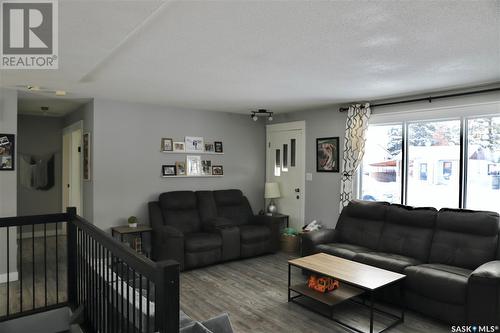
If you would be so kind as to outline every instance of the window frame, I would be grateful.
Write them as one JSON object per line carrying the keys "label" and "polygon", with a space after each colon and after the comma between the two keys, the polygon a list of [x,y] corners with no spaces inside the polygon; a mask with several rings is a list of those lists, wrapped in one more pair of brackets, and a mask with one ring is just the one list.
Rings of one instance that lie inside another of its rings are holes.
{"label": "window frame", "polygon": [[[458,207],[449,207],[452,208],[467,209],[467,192],[468,170],[468,158],[469,144],[468,135],[469,123],[471,120],[490,117],[500,117],[500,113],[491,113],[480,113],[471,115],[461,114],[456,116],[430,117],[422,117],[422,119],[400,120],[401,121],[376,122],[368,126],[381,126],[402,125],[402,146],[401,169],[401,183],[400,204],[407,205],[408,193],[408,173],[409,157],[408,150],[409,146],[408,137],[408,129],[410,124],[425,122],[432,122],[460,120],[459,157],[459,162]],[[363,172],[363,161],[359,167],[355,180],[356,198],[361,199],[363,184],[362,178]]]}

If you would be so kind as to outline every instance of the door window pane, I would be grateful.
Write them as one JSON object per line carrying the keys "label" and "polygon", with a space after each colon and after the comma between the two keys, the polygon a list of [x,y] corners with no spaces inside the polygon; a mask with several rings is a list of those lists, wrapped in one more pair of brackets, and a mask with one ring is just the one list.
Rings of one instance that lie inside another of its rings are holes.
{"label": "door window pane", "polygon": [[276,176],[280,176],[281,172],[281,156],[280,149],[276,149],[275,154],[275,168],[274,175]]}
{"label": "door window pane", "polygon": [[500,117],[486,117],[482,118],[469,119],[467,123],[467,141],[468,145],[467,152],[467,186],[466,207],[472,209],[487,210],[500,212]]}
{"label": "door window pane", "polygon": [[430,206],[438,208],[447,207],[455,208],[459,206],[460,156],[460,120],[451,120],[447,121],[436,121],[412,123],[408,125],[408,163],[407,204],[414,206]]}
{"label": "door window pane", "polygon": [[401,203],[401,168],[402,146],[402,124],[395,124],[397,125],[371,126],[368,128],[364,159],[363,157],[361,184],[361,192],[360,199],[367,200],[387,201],[393,203]]}
{"label": "door window pane", "polygon": [[283,144],[283,164],[282,171],[284,172],[288,172],[288,144]]}

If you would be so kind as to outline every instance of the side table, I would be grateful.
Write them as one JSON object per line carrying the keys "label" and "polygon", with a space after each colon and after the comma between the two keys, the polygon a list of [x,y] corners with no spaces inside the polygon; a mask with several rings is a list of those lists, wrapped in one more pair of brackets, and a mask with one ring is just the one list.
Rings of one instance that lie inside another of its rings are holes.
{"label": "side table", "polygon": [[135,236],[136,239],[140,239],[141,248],[139,249],[134,248],[138,253],[142,253],[149,257],[149,253],[142,251],[143,238],[143,234],[147,233],[151,233],[152,229],[149,225],[139,225],[133,228],[126,225],[124,226],[117,226],[111,228],[112,237],[115,238],[116,234],[119,238],[120,242],[124,242],[126,236]]}

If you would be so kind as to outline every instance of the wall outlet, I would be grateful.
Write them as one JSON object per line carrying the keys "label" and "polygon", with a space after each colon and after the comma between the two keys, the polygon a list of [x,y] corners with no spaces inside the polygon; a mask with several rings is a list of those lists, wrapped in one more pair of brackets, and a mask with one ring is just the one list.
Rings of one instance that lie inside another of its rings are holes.
{"label": "wall outlet", "polygon": [[312,173],[306,173],[306,181],[312,181]]}

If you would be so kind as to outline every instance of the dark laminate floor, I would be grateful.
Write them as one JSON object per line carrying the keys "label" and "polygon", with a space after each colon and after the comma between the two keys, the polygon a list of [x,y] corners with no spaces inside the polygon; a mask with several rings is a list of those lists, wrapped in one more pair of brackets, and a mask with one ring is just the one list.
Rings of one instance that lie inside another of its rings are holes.
{"label": "dark laminate floor", "polygon": [[[347,331],[331,320],[293,303],[287,303],[287,261],[289,257],[285,253],[265,256],[222,264],[181,273],[181,308],[196,320],[204,320],[224,312],[228,312],[236,332],[261,332],[265,333],[278,332],[305,332],[309,333],[320,332],[345,332]],[[405,323],[393,328],[389,332],[437,332],[450,332],[450,327],[412,312],[407,312]],[[340,305],[337,309],[337,316],[362,329],[368,329],[368,311],[364,308],[354,304],[347,303]],[[375,314],[376,324],[374,329],[381,329],[381,323],[387,323],[385,319]],[[301,274],[297,271],[293,278],[302,279]]]}
{"label": "dark laminate floor", "polygon": [[[264,333],[279,332],[305,332],[309,333],[322,332],[347,332],[332,321],[311,311],[292,303],[287,303],[287,261],[290,256],[281,253],[244,260],[236,261],[185,272],[181,274],[181,308],[196,320],[203,320],[228,311],[236,332],[260,332]],[[394,328],[389,332],[450,332],[450,327],[408,311],[405,323]],[[23,245],[23,306],[24,310],[32,308],[33,289],[32,270],[32,247],[31,240],[24,240]],[[39,238],[35,242],[35,307],[43,306],[45,301],[44,276],[44,248],[43,239]],[[336,308],[337,316],[360,328],[368,329],[368,312],[358,305],[344,304]],[[55,303],[55,239],[49,237],[47,243],[47,292],[49,305]],[[59,299],[64,301],[66,297],[66,265],[65,250],[59,252]],[[19,282],[10,283],[10,313],[18,312],[20,303]],[[6,315],[6,283],[0,285],[0,316]],[[386,323],[385,319],[376,315],[376,330],[382,328],[380,324]],[[61,237],[59,241],[59,249],[65,249],[65,238]],[[297,270],[294,279],[304,279]]]}

